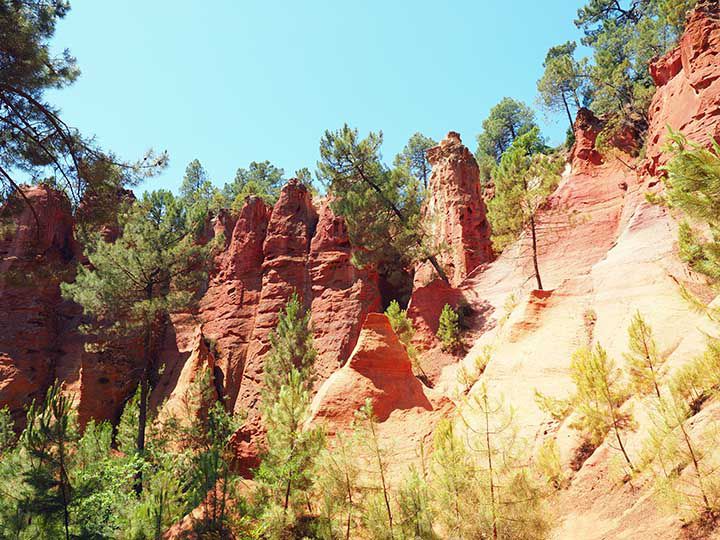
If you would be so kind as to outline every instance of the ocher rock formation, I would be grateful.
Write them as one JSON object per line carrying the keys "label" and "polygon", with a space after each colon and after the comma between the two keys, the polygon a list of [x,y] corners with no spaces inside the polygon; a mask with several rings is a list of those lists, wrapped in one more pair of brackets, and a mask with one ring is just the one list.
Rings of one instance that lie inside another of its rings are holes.
{"label": "ocher rock formation", "polygon": [[[429,182],[429,197],[423,209],[423,224],[430,239],[440,251],[437,258],[446,273],[451,285],[457,286],[480,264],[490,261],[493,255],[490,237],[490,227],[486,217],[486,209],[481,193],[478,166],[471,152],[462,144],[459,133],[450,132],[439,145],[427,150],[427,157],[433,169]],[[431,266],[426,262],[416,271],[415,286],[424,286],[436,276]]]}
{"label": "ocher rock formation", "polygon": [[54,376],[55,364],[60,354],[61,328],[63,323],[60,312],[61,301],[59,283],[73,275],[77,252],[73,236],[73,221],[69,202],[65,196],[46,186],[36,186],[23,189],[27,201],[15,193],[0,210],[0,319],[0,407],[7,404],[19,419],[22,415],[21,409],[34,398],[41,398]]}

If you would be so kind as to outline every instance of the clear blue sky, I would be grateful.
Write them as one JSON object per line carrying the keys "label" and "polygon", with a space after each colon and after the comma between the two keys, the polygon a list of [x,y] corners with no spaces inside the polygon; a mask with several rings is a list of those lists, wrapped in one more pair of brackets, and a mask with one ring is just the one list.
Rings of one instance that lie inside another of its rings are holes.
{"label": "clear blue sky", "polygon": [[[456,1],[394,0],[335,1],[177,0],[124,0],[120,1],[74,0],[70,14],[59,25],[53,46],[68,49],[76,56],[83,75],[72,87],[51,94],[50,99],[63,110],[64,119],[125,159],[137,158],[149,147],[170,152],[170,167],[146,187],[177,189],[188,161],[198,157],[218,186],[231,179],[239,166],[267,159],[290,173],[305,166],[314,171],[318,156],[318,142],[324,130],[339,128],[345,121],[362,131],[382,130],[385,136],[384,157],[389,162],[416,130],[439,140],[450,130],[459,131],[467,145],[475,151],[475,138],[489,109],[505,95],[535,104],[535,86],[548,47],[580,36],[572,22],[582,0],[492,0]],[[563,116],[551,119],[538,117],[552,143],[561,142],[567,125]]]}

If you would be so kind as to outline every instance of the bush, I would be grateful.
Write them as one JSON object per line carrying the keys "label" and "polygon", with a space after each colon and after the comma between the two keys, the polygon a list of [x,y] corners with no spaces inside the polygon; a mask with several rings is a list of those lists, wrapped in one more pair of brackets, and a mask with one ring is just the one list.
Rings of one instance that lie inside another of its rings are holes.
{"label": "bush", "polygon": [[437,336],[440,340],[445,351],[451,352],[455,352],[461,347],[459,318],[458,313],[447,303],[441,313],[439,320],[439,327],[437,332]]}

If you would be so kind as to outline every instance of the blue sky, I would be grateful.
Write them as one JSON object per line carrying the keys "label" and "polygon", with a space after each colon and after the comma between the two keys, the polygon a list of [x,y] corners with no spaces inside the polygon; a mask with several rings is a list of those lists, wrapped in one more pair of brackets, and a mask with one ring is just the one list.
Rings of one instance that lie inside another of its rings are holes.
{"label": "blue sky", "polygon": [[[385,136],[384,157],[389,162],[416,130],[439,140],[450,130],[460,131],[466,145],[475,151],[475,137],[490,108],[506,95],[534,104],[543,58],[549,46],[580,37],[572,22],[582,0],[484,0],[447,2],[396,0],[351,2],[326,0],[287,1],[223,0],[201,2],[186,0],[125,0],[118,2],[74,0],[70,14],[59,25],[53,47],[71,49],[83,73],[73,86],[50,94],[50,100],[62,109],[64,119],[125,159],[137,158],[149,147],[170,152],[170,167],[145,187],[177,189],[188,161],[198,158],[219,187],[231,179],[238,167],[267,159],[290,173],[302,167],[316,168],[319,140],[325,129],[336,129],[346,122],[362,131],[382,130]],[[538,117],[551,143],[562,141],[567,125],[562,115],[548,120],[541,112]]]}

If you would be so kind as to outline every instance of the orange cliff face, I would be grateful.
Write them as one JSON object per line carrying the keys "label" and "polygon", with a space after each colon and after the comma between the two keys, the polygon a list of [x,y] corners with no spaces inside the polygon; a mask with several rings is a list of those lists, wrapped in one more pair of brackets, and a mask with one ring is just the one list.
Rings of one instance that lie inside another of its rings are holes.
{"label": "orange cliff face", "polygon": [[24,196],[34,209],[34,214],[23,198],[15,194],[0,210],[0,305],[0,406],[8,405],[19,419],[23,405],[28,405],[33,398],[42,398],[53,377],[54,365],[59,356],[58,343],[62,321],[60,313],[61,299],[58,285],[62,279],[73,275],[77,252],[73,237],[73,221],[69,201],[61,194],[46,186],[24,188]]}
{"label": "orange cliff face", "polygon": [[660,174],[660,167],[666,163],[667,159],[662,149],[667,137],[667,126],[680,131],[691,140],[707,145],[711,138],[720,139],[720,45],[720,36],[716,8],[700,7],[690,15],[686,29],[677,47],[651,65],[651,73],[658,88],[652,100],[649,111],[650,121],[647,137],[647,157],[646,170],[651,176]]}

